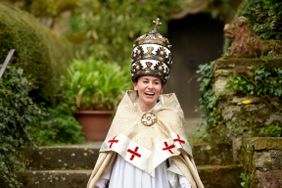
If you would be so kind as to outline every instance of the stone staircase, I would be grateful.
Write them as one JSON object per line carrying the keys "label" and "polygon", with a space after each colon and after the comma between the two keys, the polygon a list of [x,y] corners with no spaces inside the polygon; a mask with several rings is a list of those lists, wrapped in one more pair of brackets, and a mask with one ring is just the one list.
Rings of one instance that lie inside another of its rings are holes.
{"label": "stone staircase", "polygon": [[[36,150],[25,150],[24,155],[27,160],[27,170],[18,173],[19,176],[25,188],[85,188],[92,169],[96,161],[101,143],[91,143],[84,145],[75,145],[55,146],[41,147]],[[213,145],[203,144],[192,145],[193,149],[193,154],[202,180],[206,188],[240,188],[240,174],[243,168],[238,164],[234,164],[232,154],[231,147],[224,144]]]}

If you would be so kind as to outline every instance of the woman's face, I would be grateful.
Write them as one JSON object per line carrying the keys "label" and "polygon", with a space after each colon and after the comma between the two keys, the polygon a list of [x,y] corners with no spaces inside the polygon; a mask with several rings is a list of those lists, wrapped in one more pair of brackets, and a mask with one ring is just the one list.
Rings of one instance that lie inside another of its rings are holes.
{"label": "woman's face", "polygon": [[163,91],[163,85],[160,78],[153,76],[142,76],[138,78],[137,82],[134,83],[134,90],[138,91],[139,99],[141,104],[141,108],[145,106],[147,109],[145,110],[148,110],[153,107],[156,103],[160,95]]}

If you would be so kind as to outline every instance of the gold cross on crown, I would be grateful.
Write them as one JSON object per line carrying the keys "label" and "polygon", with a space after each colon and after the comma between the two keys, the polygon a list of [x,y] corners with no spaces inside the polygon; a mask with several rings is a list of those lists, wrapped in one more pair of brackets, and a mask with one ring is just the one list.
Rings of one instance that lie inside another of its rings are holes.
{"label": "gold cross on crown", "polygon": [[155,18],[157,19],[153,20],[154,27],[153,30],[156,31],[157,31],[157,26],[161,25],[162,24],[160,20],[160,18]]}
{"label": "gold cross on crown", "polygon": [[157,19],[153,20],[153,24],[155,24],[155,26],[158,26],[162,24],[160,20],[160,18],[155,18]]}

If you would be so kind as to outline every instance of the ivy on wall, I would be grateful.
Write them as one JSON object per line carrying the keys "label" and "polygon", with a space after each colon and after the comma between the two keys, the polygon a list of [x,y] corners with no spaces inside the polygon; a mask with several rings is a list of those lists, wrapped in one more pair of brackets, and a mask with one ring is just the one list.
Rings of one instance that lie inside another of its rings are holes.
{"label": "ivy on wall", "polygon": [[282,40],[282,32],[281,28],[282,16],[282,3],[281,1],[273,0],[244,0],[240,6],[237,12],[236,17],[243,16],[247,18],[251,23],[253,29],[256,34],[262,39],[268,39]]}
{"label": "ivy on wall", "polygon": [[274,68],[266,67],[262,66],[264,67],[260,67],[255,70],[254,75],[250,76],[251,75],[241,75],[230,78],[229,84],[229,88],[237,92],[238,95],[242,94],[245,95],[261,96],[266,98],[269,96],[282,100],[282,69],[280,68]]}
{"label": "ivy on wall", "polygon": [[[217,61],[200,66],[198,71],[200,84],[200,103],[202,108],[203,118],[210,136],[215,141],[225,141],[230,142],[233,137],[245,135],[256,136],[282,136],[282,122],[281,117],[282,111],[281,107],[282,103],[282,83],[280,59],[272,59],[271,55],[266,58],[261,57],[260,60],[265,63],[259,65],[253,64],[251,69],[246,63],[244,71],[236,72],[236,62],[244,65],[244,59],[239,57],[235,59],[222,58],[227,63],[233,61],[234,71],[228,69],[218,70],[216,68]],[[282,33],[280,25],[282,17],[282,13],[281,9],[282,3],[274,0],[244,0],[241,4],[237,12],[235,17],[243,16],[249,19],[251,26],[254,31],[261,39],[268,40],[281,40]],[[221,95],[216,91],[215,86],[218,79],[224,80],[225,87]],[[227,39],[225,42],[225,50],[233,43]],[[269,60],[276,62],[274,67],[268,60]],[[255,62],[259,59],[252,59]]]}
{"label": "ivy on wall", "polygon": [[206,120],[206,126],[215,127],[217,126],[221,119],[221,112],[219,108],[217,108],[218,104],[218,96],[216,96],[214,90],[213,91],[214,75],[214,69],[212,64],[205,64],[199,66],[199,70],[196,72],[200,75],[198,80],[200,83],[200,101],[203,118]]}
{"label": "ivy on wall", "polygon": [[282,122],[281,118],[282,110],[281,106],[282,102],[282,69],[278,66],[273,67],[266,63],[260,66],[255,66],[254,71],[242,73],[232,73],[225,76],[226,83],[224,87],[224,91],[220,94],[216,93],[214,88],[217,77],[215,77],[215,65],[216,61],[209,64],[201,65],[198,70],[200,85],[200,102],[202,109],[202,113],[205,125],[209,134],[209,138],[216,142],[224,141],[225,142],[230,142],[233,136],[234,137],[245,135],[254,136],[267,136],[278,137],[282,136]]}

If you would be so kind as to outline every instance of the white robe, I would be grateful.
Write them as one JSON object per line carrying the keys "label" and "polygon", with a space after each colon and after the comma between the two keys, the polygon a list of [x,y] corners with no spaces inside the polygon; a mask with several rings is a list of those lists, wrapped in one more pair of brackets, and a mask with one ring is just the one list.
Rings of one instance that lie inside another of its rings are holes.
{"label": "white robe", "polygon": [[155,120],[152,124],[143,124],[143,117],[148,114],[141,111],[138,104],[138,97],[136,91],[128,91],[123,98],[120,103],[107,136],[101,147],[99,157],[88,181],[87,188],[93,188],[97,186],[106,187],[109,182],[109,187],[120,188],[133,188],[137,187],[144,188],[202,188],[204,187],[201,181],[195,164],[193,159],[191,146],[187,140],[183,126],[183,112],[174,93],[170,94],[161,95],[158,103],[150,112],[155,115],[148,118],[145,116],[146,123]]}
{"label": "white robe", "polygon": [[[191,188],[191,186],[187,179],[183,176],[176,173],[170,170],[176,167],[168,168],[168,165],[166,161],[160,164],[155,170],[155,176],[152,176],[129,163],[124,160],[119,154],[112,169],[108,169],[106,173],[96,184],[99,188],[103,188],[107,187],[108,182],[109,183],[108,188],[166,188]],[[181,171],[177,170],[179,173]]]}

